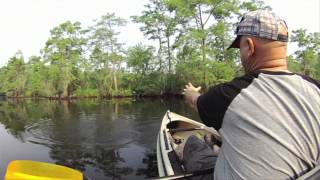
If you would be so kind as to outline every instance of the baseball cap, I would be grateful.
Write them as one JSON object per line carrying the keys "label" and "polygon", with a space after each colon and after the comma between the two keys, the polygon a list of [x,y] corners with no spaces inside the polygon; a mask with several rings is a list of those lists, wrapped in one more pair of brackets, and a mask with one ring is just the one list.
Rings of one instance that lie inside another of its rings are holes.
{"label": "baseball cap", "polygon": [[238,24],[235,33],[237,36],[236,38],[228,48],[228,49],[233,48],[239,48],[239,44],[241,35],[248,35],[271,40],[279,41],[288,42],[288,28],[285,21],[281,19],[274,13],[270,11],[266,10],[256,10],[258,11],[254,11],[246,13],[242,18]]}

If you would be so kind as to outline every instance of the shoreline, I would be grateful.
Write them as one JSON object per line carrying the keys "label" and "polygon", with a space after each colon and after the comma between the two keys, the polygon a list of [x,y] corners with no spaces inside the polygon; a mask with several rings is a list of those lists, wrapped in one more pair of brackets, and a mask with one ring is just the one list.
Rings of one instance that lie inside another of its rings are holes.
{"label": "shoreline", "polygon": [[49,96],[51,97],[34,96],[36,97],[26,96],[4,96],[0,97],[2,99],[19,99],[23,100],[28,99],[37,100],[44,99],[49,100],[68,101],[72,100],[91,99],[116,99],[135,98],[180,98],[184,97],[180,94],[164,94],[162,95],[141,95],[123,96],[75,96],[59,97]]}

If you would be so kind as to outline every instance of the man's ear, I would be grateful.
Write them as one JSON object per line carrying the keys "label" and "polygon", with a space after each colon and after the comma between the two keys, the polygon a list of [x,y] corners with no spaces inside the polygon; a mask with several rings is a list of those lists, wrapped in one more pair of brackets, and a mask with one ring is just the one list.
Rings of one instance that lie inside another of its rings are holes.
{"label": "man's ear", "polygon": [[255,51],[255,46],[254,42],[252,38],[246,38],[246,45],[248,46],[247,57],[249,57],[253,55]]}

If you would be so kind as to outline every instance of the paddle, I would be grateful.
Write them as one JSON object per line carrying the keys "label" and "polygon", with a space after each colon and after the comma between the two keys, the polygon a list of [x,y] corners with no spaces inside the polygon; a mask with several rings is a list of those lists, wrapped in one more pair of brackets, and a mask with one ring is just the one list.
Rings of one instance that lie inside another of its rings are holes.
{"label": "paddle", "polygon": [[83,180],[83,175],[82,173],[78,171],[64,166],[53,164],[41,162],[26,160],[16,160],[11,162],[8,166],[7,171],[5,176],[5,180],[18,180],[16,179],[23,180]]}
{"label": "paddle", "polygon": [[202,127],[198,128],[185,128],[171,129],[167,130],[170,132],[174,132],[189,131],[200,130],[204,130],[204,128]]}
{"label": "paddle", "polygon": [[165,176],[154,179],[155,180],[160,180],[164,179],[169,180],[179,179],[191,177],[201,175],[210,174],[208,173],[213,173],[214,169],[215,168],[206,168],[208,169],[204,169],[191,172],[185,172],[187,173],[177,175]]}

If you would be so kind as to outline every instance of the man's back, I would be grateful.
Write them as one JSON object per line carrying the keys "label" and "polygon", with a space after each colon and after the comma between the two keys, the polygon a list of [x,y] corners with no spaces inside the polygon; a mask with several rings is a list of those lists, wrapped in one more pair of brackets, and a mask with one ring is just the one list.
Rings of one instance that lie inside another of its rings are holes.
{"label": "man's back", "polygon": [[239,48],[241,61],[246,75],[227,83],[216,86],[201,96],[200,91],[201,87],[194,87],[190,82],[184,90],[185,99],[189,105],[198,111],[202,121],[207,125],[219,130],[222,136],[222,144],[215,170],[215,179],[283,179],[294,178],[306,172],[319,163],[320,131],[320,83],[307,77],[288,72],[287,57],[288,28],[284,20],[271,11],[261,10],[256,10],[244,14],[236,27],[235,33],[236,37],[229,48]]}
{"label": "man's back", "polygon": [[[229,83],[221,85],[210,90],[215,93],[209,93],[202,97],[200,96],[198,102],[199,114],[206,124],[211,125],[208,118],[217,117],[223,117],[220,131],[223,144],[218,159],[215,170],[215,179],[257,179],[261,178],[280,179],[286,179],[298,176],[314,167],[317,163],[319,157],[320,139],[320,93],[319,84],[312,80],[292,73],[280,72],[261,72],[257,74],[246,75],[236,79]],[[225,107],[220,112],[209,111],[208,107],[220,106]],[[205,102],[208,98],[217,105],[211,106]],[[215,101],[215,97],[219,97],[219,102]]]}

